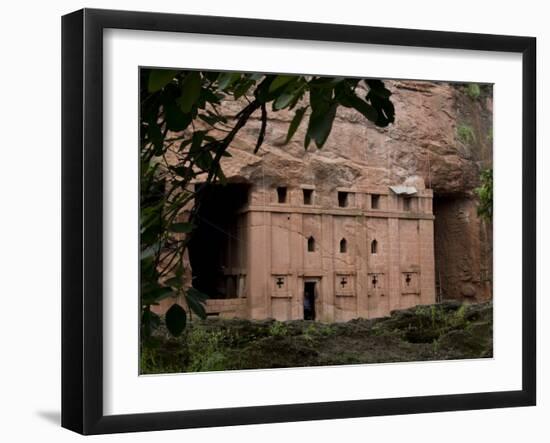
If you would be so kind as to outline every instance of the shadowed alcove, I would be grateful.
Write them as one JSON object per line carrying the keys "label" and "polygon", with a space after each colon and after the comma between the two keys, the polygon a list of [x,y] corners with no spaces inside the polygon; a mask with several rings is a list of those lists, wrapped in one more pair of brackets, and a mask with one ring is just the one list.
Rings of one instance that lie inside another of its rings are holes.
{"label": "shadowed alcove", "polygon": [[243,256],[244,238],[240,223],[244,216],[238,212],[247,202],[250,185],[243,183],[230,183],[225,185],[198,185],[201,195],[195,220],[196,227],[193,233],[189,246],[189,257],[192,271],[193,287],[206,294],[211,298],[230,298],[237,297],[238,275],[237,270],[243,267]]}

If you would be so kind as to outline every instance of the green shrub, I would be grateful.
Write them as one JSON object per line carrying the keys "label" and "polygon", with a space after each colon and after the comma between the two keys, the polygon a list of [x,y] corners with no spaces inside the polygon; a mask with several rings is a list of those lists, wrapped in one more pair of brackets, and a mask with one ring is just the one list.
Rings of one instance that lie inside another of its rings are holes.
{"label": "green shrub", "polygon": [[315,323],[311,323],[304,329],[302,335],[305,340],[309,342],[314,342],[317,336],[317,329],[315,325]]}
{"label": "green shrub", "polygon": [[269,331],[270,335],[274,337],[284,337],[288,335],[288,329],[285,323],[278,321],[276,321],[270,326]]}
{"label": "green shrub", "polygon": [[157,338],[150,338],[142,342],[140,349],[140,373],[145,374],[172,373],[177,372],[181,372],[183,366],[186,359],[186,350],[177,341],[169,339],[165,341]]}
{"label": "green shrub", "polygon": [[333,336],[336,334],[336,328],[332,324],[328,324],[313,322],[303,329],[302,334],[303,337],[306,341],[311,342],[325,338]]}
{"label": "green shrub", "polygon": [[466,124],[461,124],[457,126],[457,136],[460,141],[465,144],[469,144],[474,143],[476,139],[474,131],[472,127]]}
{"label": "green shrub", "polygon": [[481,183],[480,187],[473,189],[479,199],[479,205],[477,211],[479,216],[485,219],[490,221],[492,220],[493,204],[493,173],[492,169],[486,169],[481,172],[480,179]]}
{"label": "green shrub", "polygon": [[218,330],[214,331],[210,331],[200,325],[190,327],[187,336],[187,343],[190,359],[187,368],[187,372],[211,371],[226,370],[226,357],[224,353],[225,344],[224,343],[225,335],[223,331]]}
{"label": "green shrub", "polygon": [[331,324],[320,324],[319,328],[318,329],[319,334],[324,337],[334,336],[336,333],[336,327]]}
{"label": "green shrub", "polygon": [[466,92],[469,97],[474,100],[475,100],[479,97],[481,93],[480,86],[476,83],[469,83],[466,88]]}
{"label": "green shrub", "polygon": [[462,328],[466,327],[469,323],[465,320],[466,308],[466,304],[462,304],[449,319],[449,326],[453,328]]}

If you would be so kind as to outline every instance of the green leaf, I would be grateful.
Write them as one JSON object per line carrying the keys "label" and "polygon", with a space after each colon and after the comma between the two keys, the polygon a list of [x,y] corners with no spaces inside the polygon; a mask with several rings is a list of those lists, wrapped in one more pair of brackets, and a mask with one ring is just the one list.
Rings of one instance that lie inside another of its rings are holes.
{"label": "green leaf", "polygon": [[205,150],[201,151],[194,157],[196,166],[200,168],[202,171],[209,172],[211,167],[212,167],[213,159],[211,153]]}
{"label": "green leaf", "polygon": [[271,75],[266,75],[262,81],[257,86],[254,91],[254,95],[259,103],[266,103],[274,99],[277,94],[275,93],[270,93],[269,90],[271,84],[277,76]]}
{"label": "green leaf", "polygon": [[190,152],[194,155],[199,152],[206,133],[204,132],[206,131],[195,131],[192,136],[192,143],[190,148]]}
{"label": "green leaf", "polygon": [[375,108],[366,102],[355,95],[350,95],[346,97],[346,104],[343,103],[346,107],[349,102],[349,105],[359,112],[369,120],[373,122],[376,122],[378,118],[378,114]]}
{"label": "green leaf", "polygon": [[278,96],[276,96],[273,105],[273,110],[277,111],[281,109],[286,108],[292,109],[300,99],[303,95],[306,87],[307,87],[307,83],[300,81],[292,81],[286,85],[286,87],[281,90],[277,91]]}
{"label": "green leaf", "polygon": [[284,86],[291,81],[296,78],[296,76],[282,75],[277,75],[273,81],[271,83],[269,87],[268,92],[271,93],[279,89]]}
{"label": "green leaf", "polygon": [[148,83],[148,92],[152,93],[160,90],[172,80],[179,71],[174,70],[160,69],[154,69],[150,71]]}
{"label": "green leaf", "polygon": [[164,108],[166,119],[167,128],[172,131],[184,131],[191,122],[192,118],[190,114],[183,113],[179,106],[173,101],[166,104]]}
{"label": "green leaf", "polygon": [[388,99],[392,94],[385,86],[383,82],[380,80],[371,79],[373,80],[365,80],[365,81],[369,87],[370,91],[371,91],[378,96],[383,99]]}
{"label": "green leaf", "polygon": [[170,225],[170,230],[171,232],[180,233],[188,233],[192,231],[195,227],[192,223],[174,223]]}
{"label": "green leaf", "polygon": [[205,294],[193,287],[191,287],[186,291],[189,296],[194,298],[201,302],[207,301],[206,300],[210,297],[206,294]]}
{"label": "green leaf", "polygon": [[234,97],[236,100],[238,99],[247,93],[251,86],[252,87],[255,83],[256,82],[251,80],[247,80],[242,82],[241,82],[235,87],[234,92]]}
{"label": "green leaf", "polygon": [[333,103],[326,112],[322,112],[322,113],[315,111],[311,114],[308,127],[308,135],[316,144],[319,149],[322,148],[327,139],[330,134],[338,105],[337,103]]}
{"label": "green leaf", "polygon": [[157,242],[153,244],[148,246],[140,252],[140,260],[144,260],[153,256],[157,254],[161,247],[163,242]]}
{"label": "green leaf", "polygon": [[304,146],[305,150],[307,150],[311,141],[311,138],[307,132],[306,130],[306,133],[304,141]]}
{"label": "green leaf", "polygon": [[202,71],[202,75],[208,79],[211,83],[215,82],[219,75],[219,73],[214,71]]}
{"label": "green leaf", "polygon": [[295,114],[290,124],[285,142],[285,144],[289,143],[290,139],[291,140],[299,126],[307,109],[307,107],[303,107],[299,109],[298,109]]}
{"label": "green leaf", "polygon": [[219,181],[221,183],[219,184],[226,185],[227,183],[227,179],[222,169],[220,164],[218,164],[214,167],[215,169],[215,175]]}
{"label": "green leaf", "polygon": [[310,86],[316,88],[327,89],[331,89],[335,87],[337,85],[345,80],[344,78],[320,77],[314,79],[310,81]]}
{"label": "green leaf", "polygon": [[202,81],[200,73],[196,71],[188,73],[184,79],[181,88],[182,92],[182,96],[178,99],[178,103],[181,109],[185,113],[189,113],[192,107],[197,101],[201,94],[201,85]]}
{"label": "green leaf", "polygon": [[393,103],[387,98],[382,98],[378,95],[371,91],[367,94],[366,99],[370,101],[377,113],[377,119],[374,121],[376,125],[380,127],[384,127],[394,122],[395,115],[395,111]]}
{"label": "green leaf", "polygon": [[289,105],[293,100],[295,96],[296,95],[292,92],[287,92],[285,91],[280,95],[276,98],[273,104],[273,109],[277,111],[278,110],[282,109]]}
{"label": "green leaf", "polygon": [[142,287],[142,295],[141,293],[142,304],[148,305],[152,304],[156,304],[161,301],[174,295],[175,295],[173,291],[170,287],[154,287],[148,290],[146,285],[145,287]]}
{"label": "green leaf", "polygon": [[218,117],[214,115],[199,114],[199,118],[207,123],[211,126],[213,127],[222,120]]}
{"label": "green leaf", "polygon": [[[190,180],[191,177],[193,177],[193,173],[192,168],[181,166],[170,166],[169,169],[171,170],[180,177],[186,180]],[[188,182],[184,181],[182,183],[184,188],[185,188],[187,183]]]}
{"label": "green leaf", "polygon": [[166,326],[171,335],[177,337],[182,333],[185,328],[187,319],[187,315],[185,311],[179,304],[176,303],[170,307],[170,309],[166,313],[165,320]]}
{"label": "green leaf", "polygon": [[311,88],[309,92],[310,98],[310,103],[312,110],[312,114],[316,114],[321,115],[328,111],[332,103],[332,90],[328,89],[316,88]]}
{"label": "green leaf", "polygon": [[177,277],[173,277],[165,281],[165,284],[171,287],[180,288],[182,285],[182,279]]}
{"label": "green leaf", "polygon": [[206,102],[217,104],[221,103],[220,102],[220,97],[219,97],[213,92],[209,89],[201,89],[201,94]]}
{"label": "green leaf", "polygon": [[155,152],[157,155],[162,152],[163,144],[163,139],[162,132],[159,126],[156,122],[149,122],[147,129],[147,134],[148,138],[153,144],[155,148]]}
{"label": "green leaf", "polygon": [[150,337],[153,330],[157,328],[160,324],[160,317],[154,313],[148,307],[143,310],[141,321],[141,329],[142,335],[146,337]]}
{"label": "green leaf", "polygon": [[223,72],[225,73],[220,73],[217,80],[218,82],[218,89],[220,90],[224,90],[228,88],[235,82],[240,78],[241,74],[239,73]]}
{"label": "green leaf", "polygon": [[185,298],[190,310],[194,312],[199,318],[204,319],[206,318],[206,311],[204,306],[204,302],[207,296],[194,288],[189,288],[185,295]]}

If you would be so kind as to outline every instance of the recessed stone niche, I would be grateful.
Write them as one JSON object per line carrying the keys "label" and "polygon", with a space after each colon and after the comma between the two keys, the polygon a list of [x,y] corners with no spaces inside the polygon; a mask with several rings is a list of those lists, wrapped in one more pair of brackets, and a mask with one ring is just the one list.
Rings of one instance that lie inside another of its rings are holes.
{"label": "recessed stone niche", "polygon": [[419,272],[407,271],[402,272],[401,281],[401,291],[403,295],[414,294],[420,294],[420,283],[419,285],[420,276]]}
{"label": "recessed stone niche", "polygon": [[348,273],[336,273],[334,282],[335,286],[335,295],[338,296],[351,297],[355,296],[355,275]]}
{"label": "recessed stone niche", "polygon": [[384,273],[378,272],[368,273],[368,288],[367,292],[369,297],[374,296],[385,296],[386,290],[386,280],[385,282],[386,277]]}
{"label": "recessed stone niche", "polygon": [[272,275],[272,297],[280,298],[287,298],[291,297],[289,286],[289,275],[279,274],[277,275]]}

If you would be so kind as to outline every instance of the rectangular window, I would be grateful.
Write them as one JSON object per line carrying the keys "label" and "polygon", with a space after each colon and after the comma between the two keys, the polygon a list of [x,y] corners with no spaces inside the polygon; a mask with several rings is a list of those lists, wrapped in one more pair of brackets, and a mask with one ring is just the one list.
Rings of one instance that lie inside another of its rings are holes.
{"label": "rectangular window", "polygon": [[411,207],[411,198],[404,198],[403,202],[403,206],[405,211],[410,211]]}
{"label": "rectangular window", "polygon": [[303,189],[303,201],[304,205],[311,205],[313,202],[313,190],[311,189]]}
{"label": "rectangular window", "polygon": [[371,197],[371,208],[374,209],[379,209],[380,195],[376,194],[372,194]]}
{"label": "rectangular window", "polygon": [[287,188],[285,187],[277,187],[277,193],[278,203],[285,203],[287,198]]}
{"label": "rectangular window", "polygon": [[349,202],[347,201],[349,200],[348,196],[348,192],[339,191],[338,194],[338,203],[339,207],[347,207]]}

